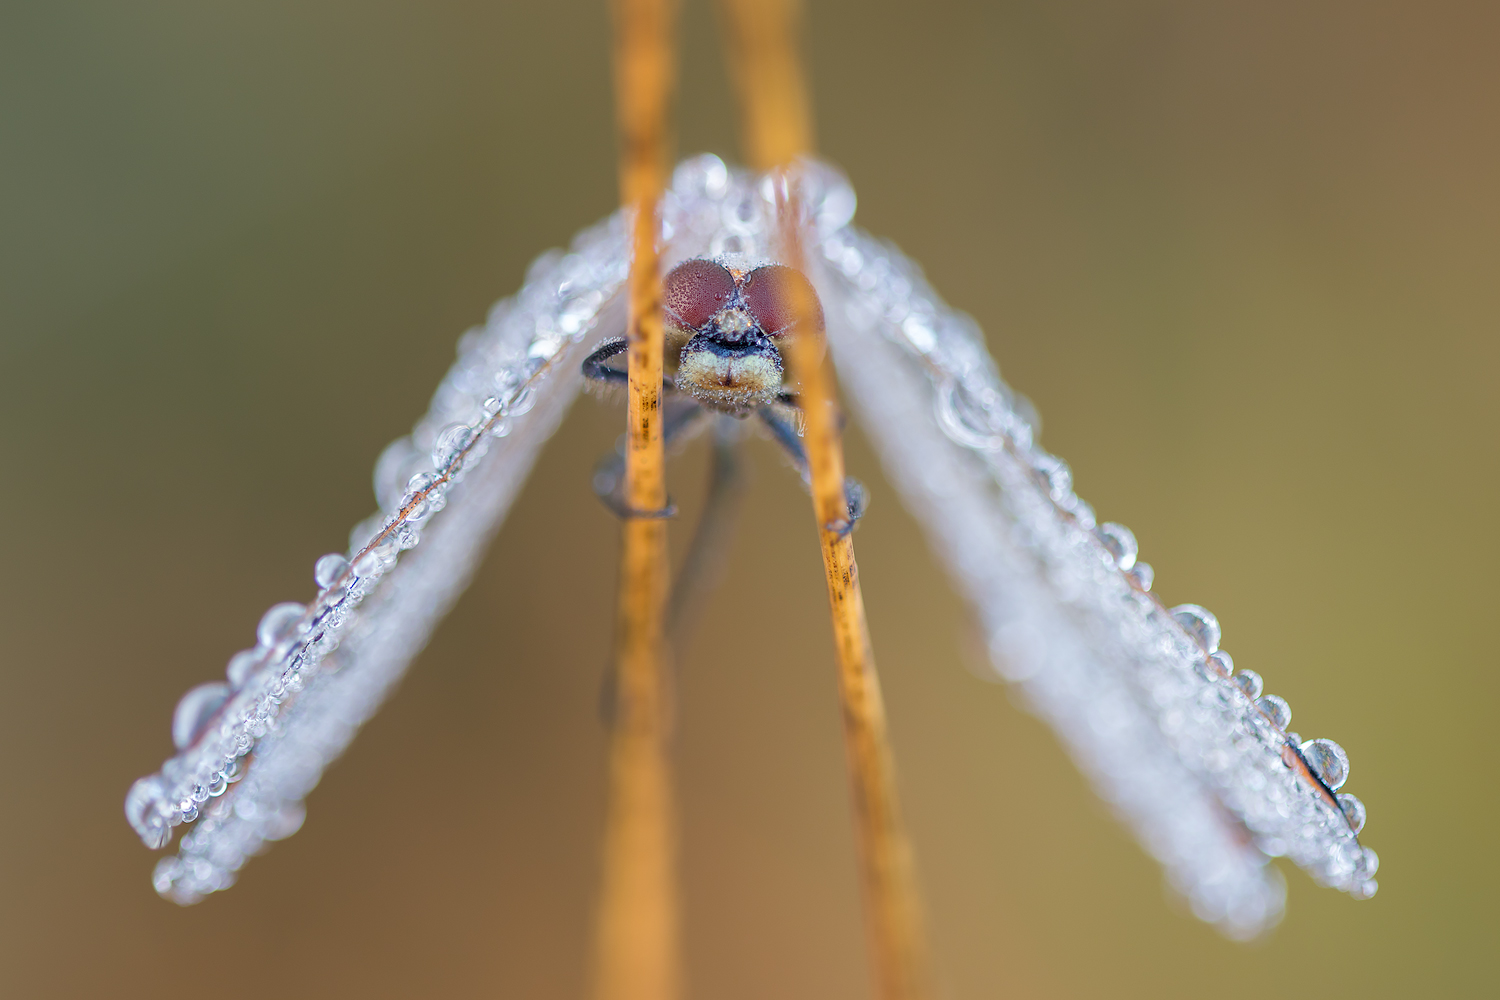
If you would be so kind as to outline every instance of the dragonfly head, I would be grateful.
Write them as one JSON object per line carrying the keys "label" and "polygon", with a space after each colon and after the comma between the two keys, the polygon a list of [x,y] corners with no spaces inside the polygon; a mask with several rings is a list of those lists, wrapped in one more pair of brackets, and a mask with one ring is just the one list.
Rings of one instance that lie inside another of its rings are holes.
{"label": "dragonfly head", "polygon": [[676,266],[664,281],[663,305],[669,333],[685,340],[677,364],[677,385],[710,408],[742,414],[775,400],[782,389],[784,368],[779,341],[797,332],[796,295],[801,290],[816,307],[816,329],[822,331],[822,312],[809,282],[796,270],[780,265],[767,265],[742,273],[710,259],[692,259]]}

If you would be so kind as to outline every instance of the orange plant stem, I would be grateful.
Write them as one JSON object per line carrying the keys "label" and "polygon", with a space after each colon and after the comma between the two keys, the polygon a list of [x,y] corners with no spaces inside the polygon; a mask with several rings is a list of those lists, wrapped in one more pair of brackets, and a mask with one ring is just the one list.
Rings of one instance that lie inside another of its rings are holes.
{"label": "orange plant stem", "polygon": [[661,416],[663,353],[660,268],[656,243],[658,207],[667,172],[668,110],[673,80],[672,41],[675,4],[670,0],[614,0],[617,115],[621,138],[620,183],[623,203],[634,210],[632,264],[629,282],[628,385],[625,501],[634,513],[623,525],[616,626],[616,702],[608,771],[609,789],[597,931],[594,995],[597,1000],[678,1000],[682,986],[674,797],[667,748],[670,714],[663,636],[668,577],[665,521],[659,516],[666,504]]}
{"label": "orange plant stem", "polygon": [[[877,993],[881,1000],[921,1000],[931,995],[929,962],[923,918],[910,848],[903,832],[884,707],[869,634],[848,518],[844,462],[834,380],[822,337],[815,333],[816,302],[800,287],[795,307],[802,333],[792,338],[789,362],[805,416],[804,442],[809,461],[814,510],[820,541],[838,661],[838,679],[868,929]],[[796,49],[796,0],[724,0],[730,56],[744,113],[745,145],[756,168],[780,171],[787,184],[780,210],[782,255],[786,263],[807,273],[792,160],[810,151],[812,138],[810,106]]]}

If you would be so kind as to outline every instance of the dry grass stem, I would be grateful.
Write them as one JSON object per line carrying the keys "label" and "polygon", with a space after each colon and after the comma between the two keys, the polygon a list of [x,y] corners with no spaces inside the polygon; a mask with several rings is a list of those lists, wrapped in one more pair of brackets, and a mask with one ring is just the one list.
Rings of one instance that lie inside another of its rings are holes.
{"label": "dry grass stem", "polygon": [[664,658],[663,623],[668,584],[665,520],[652,514],[666,508],[661,413],[663,342],[660,271],[656,243],[658,207],[668,165],[668,109],[673,82],[672,41],[675,4],[670,0],[614,0],[617,115],[621,138],[620,181],[623,204],[634,209],[633,252],[629,282],[628,367],[625,502],[635,514],[623,521],[616,629],[616,700],[609,766],[609,792],[597,934],[595,997],[599,1000],[673,1000],[682,994],[674,797],[666,746],[671,715]]}
{"label": "dry grass stem", "polygon": [[[861,592],[845,490],[845,468],[834,379],[816,323],[816,304],[800,286],[793,291],[800,335],[793,338],[788,358],[805,415],[804,443],[809,460],[812,495],[825,572],[838,661],[838,679],[876,989],[881,1000],[916,1000],[932,995],[923,917],[909,844],[903,832],[884,708]],[[756,169],[775,170],[812,151],[810,106],[796,50],[797,4],[792,0],[726,0],[724,5],[731,60],[743,109],[745,144]],[[794,185],[779,206],[781,254],[786,264],[807,272],[798,221],[801,217]]]}

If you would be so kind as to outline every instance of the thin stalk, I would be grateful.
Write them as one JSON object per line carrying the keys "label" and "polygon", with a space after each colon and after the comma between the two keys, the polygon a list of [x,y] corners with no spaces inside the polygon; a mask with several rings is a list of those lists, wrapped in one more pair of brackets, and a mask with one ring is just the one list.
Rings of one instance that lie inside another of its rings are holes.
{"label": "thin stalk", "polygon": [[656,242],[659,202],[667,174],[669,102],[673,83],[672,41],[675,4],[670,0],[614,0],[616,100],[621,143],[620,184],[623,204],[634,209],[633,254],[629,284],[628,367],[625,497],[632,514],[623,523],[616,626],[616,703],[609,761],[609,789],[597,931],[594,994],[596,1000],[676,1000],[682,992],[675,806],[667,748],[671,712],[664,658],[664,613],[668,590],[661,397],[664,346],[661,310],[661,278]]}
{"label": "thin stalk", "polygon": [[[924,922],[909,845],[902,826],[884,707],[862,597],[845,492],[845,469],[833,372],[824,355],[826,347],[816,325],[816,303],[801,287],[794,289],[799,335],[793,337],[788,359],[805,415],[805,445],[810,467],[812,497],[823,560],[838,662],[838,678],[868,930],[878,998],[882,1000],[923,1000],[932,994]],[[742,107],[746,149],[757,169],[780,170],[789,182],[779,211],[783,261],[806,273],[806,259],[798,222],[801,217],[789,164],[812,148],[810,104],[796,50],[798,6],[794,0],[724,0],[728,45]]]}

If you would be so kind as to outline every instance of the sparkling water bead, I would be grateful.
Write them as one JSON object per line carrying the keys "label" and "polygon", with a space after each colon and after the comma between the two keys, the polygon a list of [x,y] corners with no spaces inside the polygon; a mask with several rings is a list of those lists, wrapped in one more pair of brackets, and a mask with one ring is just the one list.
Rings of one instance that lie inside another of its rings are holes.
{"label": "sparkling water bead", "polygon": [[306,610],[304,605],[293,602],[285,602],[272,607],[263,616],[257,628],[257,640],[259,645],[266,648],[273,648],[295,637],[300,621]]}
{"label": "sparkling water bead", "polygon": [[1143,591],[1150,591],[1154,580],[1154,569],[1149,563],[1137,561],[1128,572],[1135,585]]}
{"label": "sparkling water bead", "polygon": [[1263,680],[1257,672],[1249,670],[1242,670],[1232,678],[1235,683],[1245,694],[1250,700],[1254,701],[1260,697],[1263,690]]}
{"label": "sparkling water bead", "polygon": [[1367,820],[1366,808],[1360,799],[1349,793],[1339,793],[1336,798],[1341,809],[1354,833],[1359,834],[1363,829]]}
{"label": "sparkling water bead", "polygon": [[1217,652],[1221,639],[1221,629],[1217,618],[1205,608],[1190,603],[1173,607],[1170,612],[1175,621],[1187,632],[1189,636],[1209,653]]}
{"label": "sparkling water bead", "polygon": [[1211,654],[1208,660],[1214,666],[1223,678],[1232,677],[1235,671],[1233,659],[1226,651],[1219,650]]}
{"label": "sparkling water bead", "polygon": [[221,682],[211,682],[194,688],[185,694],[179,702],[174,713],[172,725],[172,736],[174,744],[178,749],[184,749],[191,745],[213,715],[220,709],[231,692],[229,685]]}
{"label": "sparkling water bead", "polygon": [[435,468],[441,472],[450,470],[457,464],[464,452],[474,440],[475,430],[466,424],[458,423],[447,427],[439,434],[432,450],[432,461]]}
{"label": "sparkling water bead", "polygon": [[1127,527],[1117,523],[1107,522],[1096,527],[1096,534],[1113,559],[1118,569],[1129,572],[1136,564],[1138,553],[1138,545],[1134,535]]}
{"label": "sparkling water bead", "polygon": [[379,578],[383,573],[385,565],[379,553],[373,550],[366,553],[353,562],[353,571],[357,578],[364,580],[371,580]]}
{"label": "sparkling water bead", "polygon": [[1315,739],[1303,743],[1299,748],[1311,768],[1329,789],[1336,791],[1346,782],[1350,767],[1349,759],[1343,748],[1333,741],[1326,739]]}
{"label": "sparkling water bead", "polygon": [[165,846],[171,836],[171,825],[163,813],[162,781],[157,777],[153,776],[135,781],[125,798],[125,809],[127,820],[149,848],[155,850]]}
{"label": "sparkling water bead", "polygon": [[528,412],[535,406],[537,399],[537,394],[534,386],[528,385],[518,391],[506,406],[504,411],[511,416],[519,416]]}
{"label": "sparkling water bead", "polygon": [[1279,730],[1285,731],[1291,720],[1291,710],[1288,703],[1281,697],[1274,695],[1266,695],[1256,700],[1256,705],[1270,720],[1275,727]]}
{"label": "sparkling water bead", "polygon": [[1033,456],[1032,463],[1034,469],[1043,481],[1049,495],[1054,502],[1060,502],[1069,497],[1072,491],[1072,472],[1066,463],[1054,456],[1043,452],[1039,452]]}
{"label": "sparkling water bead", "polygon": [[230,660],[226,668],[226,677],[231,687],[237,690],[243,687],[261,662],[261,658],[257,650],[245,650],[234,655]]}
{"label": "sparkling water bead", "polygon": [[320,589],[326,589],[333,586],[348,568],[349,564],[342,554],[336,553],[329,553],[319,558],[315,564],[314,571],[315,582]]}
{"label": "sparkling water bead", "polygon": [[1377,873],[1379,866],[1379,858],[1376,852],[1368,847],[1363,848],[1361,866],[1362,872],[1367,879]]}

